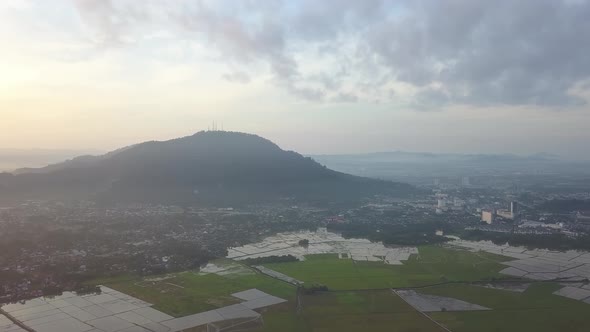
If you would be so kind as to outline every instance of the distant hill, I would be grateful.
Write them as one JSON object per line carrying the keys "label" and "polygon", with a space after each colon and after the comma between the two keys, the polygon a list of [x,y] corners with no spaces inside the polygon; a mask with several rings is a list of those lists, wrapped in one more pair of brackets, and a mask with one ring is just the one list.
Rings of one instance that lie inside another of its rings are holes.
{"label": "distant hill", "polygon": [[41,167],[32,167],[18,168],[10,173],[17,175],[24,174],[38,174],[49,173],[63,169],[84,167],[85,166],[91,166],[101,161],[109,158],[114,155],[127,149],[132,146],[113,151],[106,154],[97,156],[93,155],[86,155],[78,156],[68,160],[56,163],[51,164],[47,166]]}
{"label": "distant hill", "polygon": [[147,142],[120,149],[101,156],[85,156],[37,169],[21,169],[12,174],[0,174],[0,199],[89,199],[112,203],[122,202],[201,203],[222,205],[273,200],[289,197],[299,200],[311,200],[332,201],[355,200],[368,195],[387,194],[402,196],[415,192],[414,188],[406,184],[389,182],[358,177],[330,170],[311,159],[294,152],[282,150],[275,144],[259,136],[235,132],[213,131],[204,131],[185,137],[162,142],[156,141]]}
{"label": "distant hill", "polygon": [[590,161],[582,161],[566,160],[555,155],[540,153],[529,155],[501,154],[460,154],[438,153],[393,151],[391,152],[383,152],[359,154],[325,155],[309,155],[315,160],[332,169],[350,174],[419,184],[425,181],[431,183],[433,177],[455,177],[497,174],[577,174],[590,175]]}
{"label": "distant hill", "polygon": [[29,167],[40,167],[45,165],[59,162],[78,155],[91,153],[94,154],[103,153],[99,151],[61,150],[43,149],[0,149],[0,172],[5,171],[12,171],[18,168]]}
{"label": "distant hill", "polygon": [[372,161],[395,162],[430,162],[434,161],[441,162],[450,162],[454,161],[469,162],[479,162],[496,161],[500,162],[529,161],[559,161],[559,156],[546,153],[538,153],[530,155],[500,154],[470,154],[448,153],[415,152],[397,151],[388,151],[386,152],[379,152],[355,154],[317,155],[309,155],[317,160],[329,160],[340,161],[357,160]]}

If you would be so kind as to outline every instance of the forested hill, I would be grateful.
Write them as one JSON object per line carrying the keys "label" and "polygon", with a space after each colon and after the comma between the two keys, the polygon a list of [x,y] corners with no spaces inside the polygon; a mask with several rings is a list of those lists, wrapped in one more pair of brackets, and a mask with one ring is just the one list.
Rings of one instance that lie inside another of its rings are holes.
{"label": "forested hill", "polygon": [[170,202],[183,203],[200,202],[210,204],[234,204],[240,202],[255,202],[289,197],[299,200],[319,200],[328,201],[355,200],[368,195],[387,194],[402,196],[414,193],[415,189],[409,185],[357,177],[328,169],[311,159],[291,151],[284,151],[269,140],[250,134],[220,131],[202,131],[191,136],[165,141],[151,141],[117,150],[102,156],[77,158],[60,164],[51,165],[45,168],[21,170],[14,175],[2,174],[0,178],[0,199],[45,199],[49,198],[68,199],[94,199],[106,202]]}

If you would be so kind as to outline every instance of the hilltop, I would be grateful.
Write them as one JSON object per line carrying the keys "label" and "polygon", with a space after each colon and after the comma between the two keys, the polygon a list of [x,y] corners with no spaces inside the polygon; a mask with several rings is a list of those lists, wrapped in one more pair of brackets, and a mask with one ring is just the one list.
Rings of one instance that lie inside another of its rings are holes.
{"label": "hilltop", "polygon": [[202,131],[191,136],[165,141],[150,141],[119,149],[101,156],[83,156],[42,168],[18,170],[12,174],[0,174],[0,198],[37,199],[91,199],[107,202],[138,202],[185,203],[198,202],[216,204],[234,204],[242,202],[257,202],[287,198],[299,200],[315,200],[330,201],[355,200],[368,195],[381,194],[405,195],[414,191],[414,187],[404,184],[369,179],[350,175],[331,170],[311,159],[292,151],[286,151],[270,141],[255,135],[235,132],[215,131]]}

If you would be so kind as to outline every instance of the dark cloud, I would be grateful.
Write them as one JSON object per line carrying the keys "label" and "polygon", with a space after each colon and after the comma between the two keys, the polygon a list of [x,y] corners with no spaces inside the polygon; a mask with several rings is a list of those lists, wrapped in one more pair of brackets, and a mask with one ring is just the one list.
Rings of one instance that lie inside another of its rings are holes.
{"label": "dark cloud", "polygon": [[590,3],[586,1],[528,0],[516,1],[507,0],[491,1],[427,0],[408,2],[404,15],[378,24],[367,33],[369,47],[379,58],[382,64],[394,73],[398,79],[418,86],[439,83],[445,87],[454,102],[477,104],[496,104],[562,106],[581,104],[582,100],[567,93],[579,82],[588,79],[590,72],[590,44],[586,41],[590,32]]}
{"label": "dark cloud", "polygon": [[[127,32],[143,22],[158,21],[168,27],[172,26],[197,41],[208,45],[233,66],[248,66],[253,62],[267,64],[274,83],[300,98],[316,101],[354,101],[364,98],[368,100],[386,100],[405,97],[401,93],[391,94],[391,82],[409,83],[416,89],[415,104],[433,108],[453,103],[481,105],[537,105],[551,107],[566,107],[581,104],[585,101],[569,93],[575,86],[583,86],[590,76],[590,42],[590,0],[506,0],[484,1],[446,0],[395,0],[251,1],[116,1],[117,6],[106,0],[77,0],[77,5],[83,19],[100,31],[100,39],[113,44],[122,43]],[[314,68],[315,72],[307,72],[304,65],[315,61],[314,57],[331,58],[334,68]],[[315,47],[319,51],[309,59],[300,55]],[[352,85],[364,90],[362,95],[349,91]],[[246,82],[234,75],[223,76],[229,80]],[[347,74],[338,76],[339,71]]]}

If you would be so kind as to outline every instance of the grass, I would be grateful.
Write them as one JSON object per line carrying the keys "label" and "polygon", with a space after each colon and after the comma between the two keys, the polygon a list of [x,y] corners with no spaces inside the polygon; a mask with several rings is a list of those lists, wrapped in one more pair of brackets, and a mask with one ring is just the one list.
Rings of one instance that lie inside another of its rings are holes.
{"label": "grass", "polygon": [[411,256],[409,260],[402,265],[389,265],[378,262],[355,262],[349,259],[338,259],[336,255],[312,255],[306,257],[306,261],[298,262],[264,264],[269,268],[283,273],[307,283],[318,283],[326,285],[331,289],[338,290],[372,289],[398,287],[408,287],[426,285],[446,281],[471,281],[495,278],[501,278],[499,271],[504,268],[499,262],[506,260],[506,257],[481,252],[477,253],[434,246],[424,246],[419,248],[420,254]]}
{"label": "grass", "polygon": [[295,287],[250,270],[249,275],[244,273],[222,276],[214,274],[207,274],[203,275],[190,271],[162,276],[143,278],[135,276],[126,276],[109,279],[96,280],[95,283],[104,285],[154,304],[154,308],[176,317],[181,317],[187,315],[209,310],[240,302],[230,294],[252,288],[256,288],[273,295],[292,301],[295,295]]}
{"label": "grass", "polygon": [[305,332],[342,332],[369,331],[382,332],[422,331],[435,332],[442,331],[439,327],[416,311],[397,296],[388,290],[371,290],[369,291],[350,291],[331,293],[319,293],[312,295],[305,295],[302,299],[304,308],[300,315],[294,313],[278,312],[267,312],[264,316],[265,323],[264,327],[255,331],[261,332],[272,331]]}
{"label": "grass", "polygon": [[494,309],[490,311],[456,312],[443,312],[430,314],[433,318],[455,332],[477,331],[482,332],[509,331],[524,331],[547,332],[560,331],[577,332],[588,331],[590,324],[590,305],[563,297],[551,294],[562,286],[552,283],[540,283],[532,285],[523,293],[491,289],[481,287],[464,285],[445,285],[422,289],[421,292],[436,295],[447,296],[482,305]]}
{"label": "grass", "polygon": [[307,322],[300,316],[295,313],[293,308],[288,309],[272,307],[263,313],[264,325],[258,329],[253,330],[252,332],[307,332],[311,331]]}
{"label": "grass", "polygon": [[[333,292],[323,292],[312,295],[302,295],[302,309],[298,314],[296,308],[295,288],[285,283],[260,274],[241,264],[236,270],[241,272],[223,276],[212,274],[201,275],[190,271],[152,278],[140,278],[136,276],[125,276],[95,281],[155,304],[155,308],[177,317],[204,311],[239,302],[230,293],[255,288],[289,300],[287,303],[262,309],[264,325],[255,331],[262,332],[280,331],[291,332],[403,331],[440,331],[439,327],[416,311],[388,289],[392,287],[416,287],[448,281],[466,281],[487,280],[501,277],[499,271],[505,267],[499,263],[509,258],[480,252],[476,253],[434,246],[419,247],[420,254],[412,256],[404,265],[394,266],[376,262],[354,262],[349,259],[338,259],[336,255],[312,255],[302,262],[265,264],[270,268],[311,284],[318,283],[327,285]],[[577,332],[586,331],[590,325],[590,305],[551,294],[562,286],[552,283],[538,283],[521,293],[460,284],[448,284],[417,289],[423,293],[451,297],[488,307],[494,310],[487,311],[430,313],[431,317],[454,332],[486,332],[507,331],[538,332],[561,331]],[[222,260],[214,263],[218,265],[239,263]]]}

